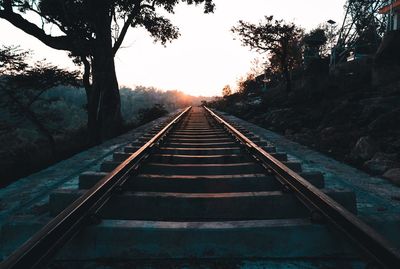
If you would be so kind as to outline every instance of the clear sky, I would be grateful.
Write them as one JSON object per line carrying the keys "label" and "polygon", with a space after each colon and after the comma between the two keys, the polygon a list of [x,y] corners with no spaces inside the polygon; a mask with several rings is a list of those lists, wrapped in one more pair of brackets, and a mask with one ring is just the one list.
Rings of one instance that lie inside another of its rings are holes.
{"label": "clear sky", "polygon": [[[180,28],[181,37],[165,47],[159,44],[155,44],[145,31],[141,29],[131,29],[116,57],[117,74],[120,86],[128,86],[132,87],[136,85],[151,86],[166,90],[177,89],[193,95],[201,95],[205,96],[220,95],[224,85],[230,84],[234,89],[237,79],[247,74],[252,66],[251,62],[260,55],[242,46],[239,41],[233,39],[233,34],[229,31],[240,19],[256,23],[266,15],[273,15],[278,19],[294,22],[307,30],[314,28],[319,24],[331,19],[340,24],[343,18],[345,0],[215,0],[216,9],[214,14],[202,14],[202,7],[198,7],[183,5],[177,7],[175,14],[171,16],[172,22]],[[36,57],[40,59],[45,58],[49,61],[62,67],[72,68],[73,65],[66,52],[51,49],[14,27],[4,20],[0,20],[0,44],[13,45],[19,45],[23,48],[33,50]]]}

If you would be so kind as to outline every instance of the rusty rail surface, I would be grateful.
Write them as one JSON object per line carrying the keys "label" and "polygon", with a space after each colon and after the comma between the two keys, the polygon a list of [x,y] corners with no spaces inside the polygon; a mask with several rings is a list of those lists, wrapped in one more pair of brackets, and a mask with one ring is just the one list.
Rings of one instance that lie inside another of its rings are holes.
{"label": "rusty rail surface", "polygon": [[146,159],[152,149],[171,129],[175,125],[183,118],[192,107],[188,107],[176,117],[150,140],[114,170],[98,182],[95,186],[90,189],[54,218],[0,264],[0,269],[17,269],[40,268],[46,264],[51,257],[80,230],[85,226],[96,222],[97,213],[108,200],[130,176],[134,175],[142,162]]}
{"label": "rusty rail surface", "polygon": [[290,188],[300,200],[323,216],[328,222],[332,224],[361,248],[368,257],[381,266],[385,268],[400,268],[400,252],[389,242],[381,235],[371,227],[361,220],[338,203],[315,187],[306,180],[286,166],[252,141],[210,109],[206,107],[204,108],[231,133],[255,156],[269,169],[273,172],[279,181],[286,187]]}

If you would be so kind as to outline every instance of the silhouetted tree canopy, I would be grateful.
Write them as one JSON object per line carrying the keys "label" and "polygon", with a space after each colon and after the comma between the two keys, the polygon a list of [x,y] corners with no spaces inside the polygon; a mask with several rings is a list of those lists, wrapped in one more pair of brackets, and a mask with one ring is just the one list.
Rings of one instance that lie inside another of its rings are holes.
{"label": "silhouetted tree canopy", "polygon": [[[0,17],[8,21],[28,34],[34,36],[48,46],[55,49],[69,51],[76,62],[84,65],[84,74],[83,78],[88,100],[88,127],[91,132],[91,142],[99,142],[118,133],[121,123],[120,98],[117,79],[115,72],[114,57],[121,45],[130,27],[144,27],[155,40],[164,44],[179,37],[179,29],[175,26],[161,12],[173,13],[176,6],[180,3],[195,5],[204,4],[204,13],[213,12],[214,6],[213,0],[29,0],[0,0]],[[31,18],[35,16],[41,18],[41,23],[35,24]]]}
{"label": "silhouetted tree canopy", "polygon": [[331,53],[332,48],[334,47],[337,42],[339,32],[338,25],[339,24],[334,24],[326,22],[318,25],[317,29],[319,29],[323,30],[326,38],[326,41],[319,49],[321,56],[329,56]]}
{"label": "silhouetted tree canopy", "polygon": [[303,34],[303,30],[292,23],[286,23],[282,20],[274,20],[274,16],[266,16],[264,20],[257,24],[240,21],[238,25],[232,28],[232,32],[236,34],[241,40],[243,45],[262,53],[269,53],[269,59],[270,63],[274,69],[283,73],[287,86],[287,90],[290,91],[291,87],[290,71],[300,65],[302,61],[301,48],[301,42]]}
{"label": "silhouetted tree canopy", "polygon": [[55,142],[52,133],[46,125],[46,121],[57,120],[57,115],[48,111],[40,113],[33,108],[39,101],[42,106],[50,105],[51,100],[42,99],[42,95],[49,89],[59,85],[65,85],[80,86],[80,73],[75,71],[68,71],[49,64],[43,61],[40,61],[33,64],[28,64],[29,60],[30,52],[21,50],[16,47],[0,47],[0,75],[0,106],[8,110],[10,114],[16,116],[17,120],[22,119],[28,120],[47,140],[53,152],[55,151]]}
{"label": "silhouetted tree canopy", "polygon": [[327,42],[327,37],[324,29],[318,28],[313,30],[312,30],[307,34],[304,37],[304,41],[307,45],[311,47],[315,47],[319,49],[322,46]]}
{"label": "silhouetted tree canopy", "polygon": [[305,35],[303,40],[305,45],[304,54],[304,61],[305,65],[307,65],[311,62],[316,59],[320,59],[321,58],[321,54],[324,49],[324,46],[328,40],[327,37],[325,30],[321,28],[318,28],[311,31]]}
{"label": "silhouetted tree canopy", "polygon": [[[241,78],[237,81],[237,84],[238,88],[237,93],[243,97],[240,98],[245,98],[253,96],[257,96],[261,94],[261,84],[257,81],[257,77],[254,73],[250,73],[246,76]],[[235,95],[234,93],[232,96]]]}
{"label": "silhouetted tree canopy", "polygon": [[154,104],[153,107],[144,109],[140,109],[138,112],[138,119],[140,124],[143,124],[154,120],[167,114],[168,114],[168,112],[163,104]]}
{"label": "silhouetted tree canopy", "polygon": [[[113,48],[114,54],[118,50],[124,38],[129,27],[142,26],[146,28],[156,41],[160,41],[164,44],[169,41],[179,36],[178,28],[172,25],[169,19],[161,15],[157,12],[160,8],[170,13],[174,13],[174,8],[178,3],[183,2],[189,4],[199,4],[204,3],[204,12],[208,13],[213,11],[214,5],[211,0],[113,0],[102,1],[94,0],[33,0],[29,1],[23,0],[0,0],[0,18],[6,19],[15,26],[34,36],[52,48],[70,51],[76,56],[84,56],[93,55],[96,48],[94,43],[99,37],[100,32],[105,30],[97,27],[102,23],[112,26],[112,36],[114,40]],[[43,21],[44,25],[37,25],[33,23],[27,18],[22,17],[30,12],[40,16]],[[44,24],[50,24],[57,27],[59,31],[59,35],[52,35],[47,29]],[[98,20],[109,19],[105,21]]]}

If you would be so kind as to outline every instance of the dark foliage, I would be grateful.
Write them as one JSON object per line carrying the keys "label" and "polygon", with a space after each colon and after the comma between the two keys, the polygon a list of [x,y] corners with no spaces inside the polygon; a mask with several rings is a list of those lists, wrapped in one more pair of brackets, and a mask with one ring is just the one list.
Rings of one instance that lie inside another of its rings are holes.
{"label": "dark foliage", "polygon": [[68,85],[79,86],[79,72],[71,72],[48,64],[42,61],[31,65],[27,63],[30,52],[26,51],[22,51],[15,47],[4,47],[0,49],[0,71],[2,75],[0,79],[0,106],[8,111],[11,117],[14,117],[15,121],[28,120],[37,130],[40,133],[45,136],[54,154],[56,150],[54,138],[51,131],[48,126],[49,122],[58,120],[57,115],[50,113],[46,110],[34,108],[38,106],[50,106],[53,100],[43,99],[42,96],[48,90],[58,85]]}
{"label": "dark foliage", "polygon": [[[341,161],[347,162],[376,175],[381,175],[393,168],[400,167],[400,125],[395,123],[400,120],[400,111],[398,107],[400,100],[400,90],[399,78],[377,86],[372,84],[371,75],[372,64],[354,61],[342,66],[333,73],[321,72],[322,68],[327,70],[328,58],[313,63],[317,65],[304,71],[294,81],[296,86],[290,94],[286,94],[282,89],[282,85],[268,88],[267,91],[251,95],[245,95],[238,93],[208,103],[208,105],[227,112],[282,134],[290,139],[330,155]],[[364,152],[366,147],[372,153],[368,156],[359,156],[359,151]],[[255,87],[262,88],[263,84],[254,80]]]}
{"label": "dark foliage", "polygon": [[311,33],[306,34],[304,38],[304,42],[308,45],[312,47],[316,47],[318,48],[325,44],[327,41],[325,30],[320,28],[318,28],[311,31],[309,32]]}
{"label": "dark foliage", "polygon": [[[16,179],[30,174],[71,156],[90,147],[85,138],[87,136],[85,104],[86,100],[84,89],[67,86],[58,86],[44,92],[41,97],[32,108],[36,115],[40,115],[43,123],[54,139],[57,150],[55,156],[51,151],[48,139],[24,117],[20,117],[19,114],[9,115],[9,110],[7,106],[0,106],[0,187]],[[169,112],[190,105],[199,105],[201,99],[185,95],[177,91],[164,91],[139,86],[134,89],[124,88],[120,90],[122,98],[122,114],[124,119],[123,132],[128,131],[156,117],[150,114],[139,119],[138,114],[140,109],[147,111],[157,103],[162,104]],[[162,115],[156,111],[156,115]]]}
{"label": "dark foliage", "polygon": [[[179,29],[173,25],[169,19],[162,15],[163,12],[173,13],[176,5],[180,3],[195,5],[204,4],[204,13],[213,12],[214,6],[213,0],[117,0],[109,1],[87,0],[41,0],[33,1],[11,0],[0,0],[0,18],[5,19],[28,34],[35,37],[51,48],[69,51],[75,62],[84,66],[84,84],[87,96],[88,110],[88,128],[91,134],[90,141],[95,144],[118,133],[122,123],[119,89],[115,71],[114,58],[124,39],[130,27],[144,27],[155,40],[164,44],[179,37]],[[42,24],[34,24],[26,17],[26,13],[35,14],[41,19]],[[50,27],[56,27],[61,34],[56,36],[51,34]]]}
{"label": "dark foliage", "polygon": [[321,28],[318,28],[311,31],[305,35],[303,40],[305,44],[304,58],[307,59],[307,57],[310,58],[320,58],[322,51],[323,47],[326,43],[328,40],[325,30]]}
{"label": "dark foliage", "polygon": [[286,23],[282,20],[274,20],[274,16],[266,16],[264,21],[256,24],[240,21],[239,22],[238,26],[232,28],[232,32],[236,34],[240,39],[242,41],[243,45],[262,53],[268,53],[269,55],[270,68],[277,72],[283,73],[287,86],[286,88],[288,92],[291,90],[291,81],[290,72],[302,64],[302,42],[303,30],[292,23]]}
{"label": "dark foliage", "polygon": [[145,109],[140,109],[138,112],[138,119],[140,124],[144,124],[152,121],[160,117],[165,116],[168,112],[162,104],[155,104],[153,107]]}

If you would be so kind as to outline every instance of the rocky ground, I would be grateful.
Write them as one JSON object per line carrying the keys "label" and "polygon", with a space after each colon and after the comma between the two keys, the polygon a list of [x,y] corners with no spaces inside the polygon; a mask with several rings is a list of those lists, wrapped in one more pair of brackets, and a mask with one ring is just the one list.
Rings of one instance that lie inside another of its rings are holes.
{"label": "rocky ground", "polygon": [[[299,77],[293,81],[293,90],[289,93],[285,91],[283,85],[267,89],[264,93],[258,95],[250,94],[242,96],[235,95],[224,99],[214,104],[218,109],[223,110],[266,128],[284,135],[290,139],[329,155],[336,159],[353,165],[371,174],[384,177],[396,184],[400,185],[400,78],[397,74],[400,61],[400,56],[391,57],[389,62],[384,57],[389,49],[381,46],[381,53],[374,58],[357,62],[347,63],[337,67],[334,71],[328,72],[327,66],[320,65],[312,66]],[[396,37],[400,40],[400,34]]]}

